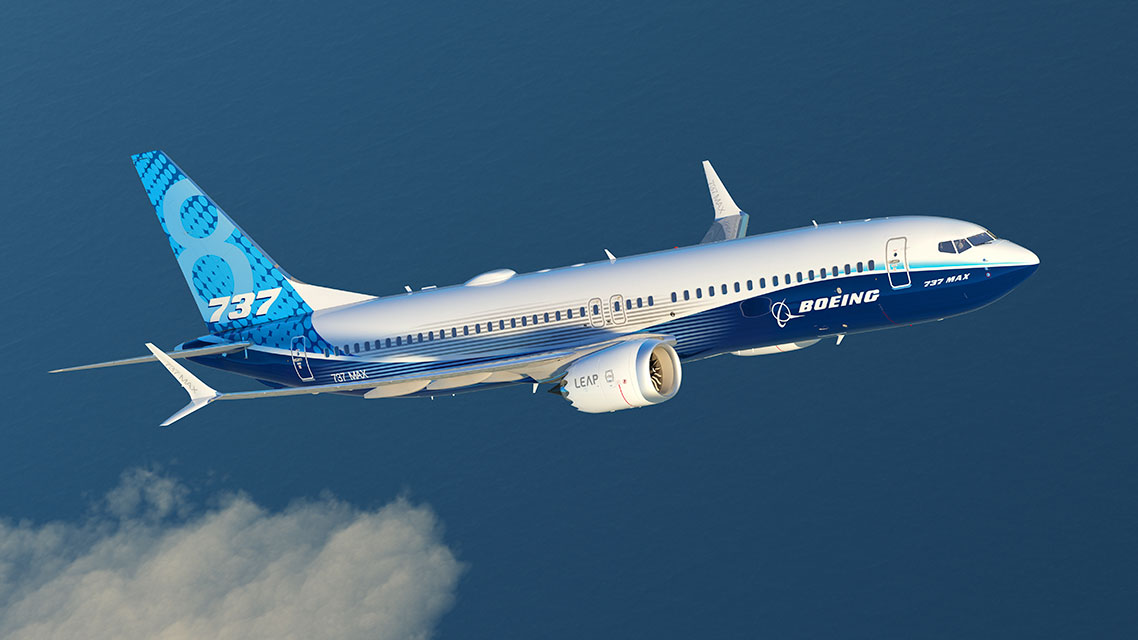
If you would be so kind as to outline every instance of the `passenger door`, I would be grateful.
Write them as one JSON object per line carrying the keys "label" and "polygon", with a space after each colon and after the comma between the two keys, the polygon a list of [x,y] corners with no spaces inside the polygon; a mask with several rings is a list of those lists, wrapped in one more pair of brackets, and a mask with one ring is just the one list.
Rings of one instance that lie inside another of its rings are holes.
{"label": "passenger door", "polygon": [[902,237],[888,239],[886,247],[886,262],[887,274],[890,285],[893,289],[903,289],[911,286],[911,282],[907,260],[907,239]]}

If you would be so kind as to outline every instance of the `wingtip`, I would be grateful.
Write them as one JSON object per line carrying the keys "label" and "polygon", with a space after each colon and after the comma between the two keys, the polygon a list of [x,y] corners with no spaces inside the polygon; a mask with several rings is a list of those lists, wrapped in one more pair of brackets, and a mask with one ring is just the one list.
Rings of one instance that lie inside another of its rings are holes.
{"label": "wingtip", "polygon": [[709,191],[713,204],[716,220],[726,217],[737,215],[743,212],[734,201],[709,161],[705,160],[703,166]]}
{"label": "wingtip", "polygon": [[221,395],[216,390],[206,384],[151,343],[147,342],[145,345],[157,359],[179,383],[185,390],[193,401],[211,401]]}

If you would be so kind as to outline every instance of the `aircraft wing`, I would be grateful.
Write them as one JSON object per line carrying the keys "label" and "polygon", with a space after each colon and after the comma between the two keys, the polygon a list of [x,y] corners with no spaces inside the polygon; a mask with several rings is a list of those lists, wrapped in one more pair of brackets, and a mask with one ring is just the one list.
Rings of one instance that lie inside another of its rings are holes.
{"label": "aircraft wing", "polygon": [[403,376],[328,384],[223,393],[214,390],[149,342],[146,346],[189,393],[191,402],[160,425],[165,427],[216,400],[238,400],[367,390],[365,398],[397,397],[425,390],[439,390],[440,396],[447,391],[486,382],[503,382],[530,379],[536,382],[552,381],[573,361],[606,348],[631,340],[652,338],[674,343],[674,337],[660,334],[632,333],[598,343],[476,364],[466,365]]}
{"label": "aircraft wing", "polygon": [[735,203],[716,173],[710,162],[705,160],[703,166],[710,194],[715,211],[715,220],[699,244],[742,238],[745,236],[749,217]]}

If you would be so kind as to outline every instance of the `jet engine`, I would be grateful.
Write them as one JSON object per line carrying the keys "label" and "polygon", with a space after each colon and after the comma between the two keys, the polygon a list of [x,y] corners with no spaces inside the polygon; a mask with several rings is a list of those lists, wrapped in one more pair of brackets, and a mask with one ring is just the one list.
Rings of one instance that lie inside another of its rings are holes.
{"label": "jet engine", "polygon": [[656,339],[645,339],[610,347],[575,361],[566,371],[560,392],[578,410],[589,413],[602,413],[657,404],[673,397],[679,389],[681,381],[681,365],[677,353],[670,344]]}

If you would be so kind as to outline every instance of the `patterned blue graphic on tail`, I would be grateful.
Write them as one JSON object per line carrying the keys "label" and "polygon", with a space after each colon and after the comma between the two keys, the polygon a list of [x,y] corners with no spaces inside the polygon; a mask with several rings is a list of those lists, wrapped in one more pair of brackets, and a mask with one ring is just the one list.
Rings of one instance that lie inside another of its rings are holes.
{"label": "patterned blue graphic on tail", "polygon": [[305,335],[310,345],[319,349],[331,347],[313,331],[310,319],[311,309],[289,282],[290,277],[190,179],[160,150],[132,156],[133,162],[210,333],[256,340],[260,344],[287,348],[292,336]]}

